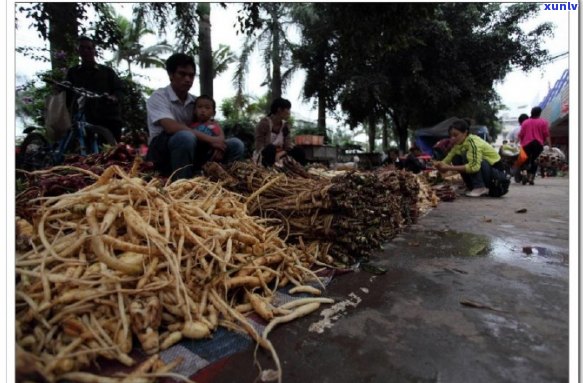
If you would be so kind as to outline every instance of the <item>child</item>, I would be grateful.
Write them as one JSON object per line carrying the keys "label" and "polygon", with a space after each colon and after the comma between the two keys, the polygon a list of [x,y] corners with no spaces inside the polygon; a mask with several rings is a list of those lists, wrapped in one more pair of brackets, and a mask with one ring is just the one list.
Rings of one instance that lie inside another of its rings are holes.
{"label": "child", "polygon": [[[224,141],[224,134],[219,124],[214,118],[216,111],[216,103],[212,97],[205,95],[201,95],[196,99],[193,111],[193,121],[190,127],[206,135],[214,137],[221,137]],[[209,161],[220,161],[222,158],[224,153],[218,150],[213,149],[209,144],[199,141],[198,145],[202,146],[201,150],[197,150],[196,156],[204,162]]]}

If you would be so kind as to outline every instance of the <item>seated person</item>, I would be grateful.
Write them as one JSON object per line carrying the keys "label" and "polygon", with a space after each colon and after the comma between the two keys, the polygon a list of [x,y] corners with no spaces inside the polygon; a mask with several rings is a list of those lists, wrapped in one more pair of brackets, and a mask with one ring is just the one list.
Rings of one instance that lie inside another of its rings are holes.
{"label": "seated person", "polygon": [[478,197],[488,194],[492,172],[492,168],[503,170],[500,156],[496,150],[488,143],[476,135],[469,133],[469,125],[464,120],[458,119],[452,123],[449,129],[450,136],[454,142],[454,146],[442,162],[436,162],[434,165],[437,170],[441,172],[453,171],[459,172],[468,190],[465,196],[474,197]]}
{"label": "seated person", "polygon": [[[196,100],[194,106],[193,122],[191,123],[190,127],[204,135],[211,137],[218,137],[224,140],[228,147],[229,142],[240,139],[234,138],[225,139],[223,131],[219,124],[214,118],[216,111],[216,103],[213,98],[207,95],[201,95]],[[206,142],[202,140],[197,144],[201,147],[199,151],[197,147],[195,162],[195,170],[199,170],[198,168],[203,164],[209,161],[220,162],[224,156],[224,151],[214,148]]]}
{"label": "seated person", "polygon": [[388,153],[387,158],[385,158],[381,165],[386,166],[391,166],[397,169],[403,169],[404,165],[403,161],[401,161],[399,154],[399,150],[396,148],[392,148],[388,150]]}
{"label": "seated person", "polygon": [[286,120],[290,117],[291,101],[281,98],[277,98],[272,102],[269,115],[261,119],[257,125],[255,131],[255,151],[253,155],[253,160],[257,163],[267,167],[272,165],[287,154],[302,165],[306,165],[307,162],[305,154],[301,148],[293,146],[291,141],[290,128]]}
{"label": "seated person", "polygon": [[[124,96],[124,86],[122,81],[114,70],[110,67],[96,63],[96,46],[95,41],[85,36],[79,38],[78,49],[81,60],[81,64],[68,69],[66,76],[66,81],[68,81],[75,87],[80,87],[95,93],[107,94],[107,97],[95,99],[87,99],[85,106],[86,121],[90,123],[103,126],[109,129],[118,143],[121,139],[122,127],[123,123],[121,111],[121,103]],[[71,90],[67,90],[67,104],[71,112],[77,112],[76,96]]]}
{"label": "seated person", "polygon": [[412,146],[409,151],[409,153],[406,158],[403,165],[405,169],[417,174],[426,169],[426,165],[422,159],[418,158],[422,153],[421,149],[416,146]]}
{"label": "seated person", "polygon": [[207,161],[201,162],[198,143],[205,143],[214,150],[212,155],[218,161],[228,163],[242,158],[244,151],[244,145],[238,138],[225,139],[223,135],[215,136],[206,134],[199,130],[190,128],[194,112],[195,98],[189,92],[195,78],[195,63],[191,56],[181,53],[177,53],[170,56],[166,61],[166,69],[170,80],[170,84],[153,92],[147,102],[147,119],[150,139],[147,159],[153,162],[156,168],[161,174],[166,176],[173,174],[173,179],[192,178],[197,170]]}
{"label": "seated person", "polygon": [[502,156],[512,157],[514,156],[518,156],[520,150],[517,146],[512,144],[507,141],[509,140],[503,140],[503,143],[499,150],[499,154]]}

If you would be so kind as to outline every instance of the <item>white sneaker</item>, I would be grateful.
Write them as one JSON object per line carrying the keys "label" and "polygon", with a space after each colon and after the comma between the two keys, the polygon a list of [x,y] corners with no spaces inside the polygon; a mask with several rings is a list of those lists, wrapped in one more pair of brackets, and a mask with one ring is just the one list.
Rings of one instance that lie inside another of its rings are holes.
{"label": "white sneaker", "polygon": [[465,193],[466,196],[471,197],[479,197],[485,195],[486,195],[489,193],[489,189],[484,187],[480,188],[476,188],[472,190]]}

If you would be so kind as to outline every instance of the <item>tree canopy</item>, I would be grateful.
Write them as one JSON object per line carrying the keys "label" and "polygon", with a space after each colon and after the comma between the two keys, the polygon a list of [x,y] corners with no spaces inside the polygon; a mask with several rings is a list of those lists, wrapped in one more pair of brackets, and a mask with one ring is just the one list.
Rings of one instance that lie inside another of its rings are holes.
{"label": "tree canopy", "polygon": [[[324,135],[326,115],[340,107],[349,127],[366,126],[370,137],[370,147],[373,151],[379,123],[386,143],[389,129],[404,150],[410,130],[432,125],[454,115],[471,118],[494,129],[500,101],[494,89],[495,82],[502,80],[514,67],[526,71],[541,66],[548,58],[548,52],[542,48],[543,39],[552,34],[552,26],[546,22],[527,32],[521,28],[522,22],[534,16],[540,7],[534,3],[443,3],[244,3],[237,17],[238,29],[249,37],[240,51],[239,60],[244,65],[252,50],[257,47],[264,60],[270,99],[281,95],[290,74],[299,67],[305,70],[304,96],[318,107],[318,127]],[[39,3],[19,6],[18,11],[33,19],[39,35],[51,43],[51,52],[67,51],[79,33],[85,33],[89,24],[102,47],[120,47],[130,31],[119,28],[120,23],[103,3]],[[136,33],[156,30],[161,37],[168,28],[172,28],[177,40],[174,45],[191,52],[205,51],[205,62],[209,61],[210,38],[199,39],[202,29],[209,34],[208,8],[191,3],[135,3]],[[236,73],[234,94],[240,95],[247,67],[241,65]],[[291,24],[299,28],[302,43],[296,46],[288,39]],[[206,76],[212,78],[224,68],[217,67]],[[87,20],[89,11],[96,15],[94,20]],[[235,98],[233,107],[244,107]],[[117,60],[124,60],[120,49]]]}

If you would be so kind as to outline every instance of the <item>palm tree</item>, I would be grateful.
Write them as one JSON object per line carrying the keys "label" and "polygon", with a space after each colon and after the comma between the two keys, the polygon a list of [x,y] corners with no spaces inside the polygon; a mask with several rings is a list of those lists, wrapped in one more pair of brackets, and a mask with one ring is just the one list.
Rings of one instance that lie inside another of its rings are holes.
{"label": "palm tree", "polygon": [[221,74],[227,71],[229,65],[237,61],[237,58],[235,54],[230,48],[230,47],[224,44],[219,44],[218,49],[212,52],[213,64],[213,79],[214,79]]}
{"label": "palm tree", "polygon": [[292,16],[298,25],[302,35],[302,45],[294,52],[295,58],[306,71],[306,78],[303,91],[305,100],[312,98],[317,99],[318,113],[317,125],[320,134],[327,136],[326,119],[327,108],[334,109],[335,105],[334,95],[336,92],[334,82],[328,69],[332,66],[333,56],[333,36],[332,29],[326,19],[328,13],[316,4],[301,4],[297,3],[292,8]]}
{"label": "palm tree", "polygon": [[252,51],[257,47],[261,53],[266,71],[266,79],[262,85],[269,85],[269,101],[282,96],[282,91],[286,86],[294,73],[298,68],[294,63],[292,59],[292,53],[296,46],[289,41],[286,35],[286,29],[291,23],[289,16],[289,5],[277,3],[261,3],[257,6],[262,9],[267,16],[261,19],[262,28],[257,36],[249,35],[245,41],[239,60],[239,66],[234,77],[234,82],[238,90],[238,94],[243,94],[242,89],[244,84],[245,76],[248,70],[248,60]]}
{"label": "palm tree", "polygon": [[119,65],[121,61],[127,62],[128,68],[128,76],[132,77],[131,67],[134,63],[143,68],[156,67],[164,67],[164,60],[160,58],[161,54],[172,51],[172,46],[165,41],[146,47],[140,44],[140,40],[147,35],[154,34],[154,31],[148,28],[143,18],[142,14],[138,14],[132,22],[120,14],[115,16],[115,21],[120,40],[114,52],[114,55],[111,61]]}
{"label": "palm tree", "polygon": [[199,29],[198,30],[198,38],[199,52],[198,56],[199,60],[199,77],[201,94],[205,94],[213,98],[213,63],[211,37],[211,30],[210,17],[211,7],[209,3],[198,3],[196,11],[198,18]]}

